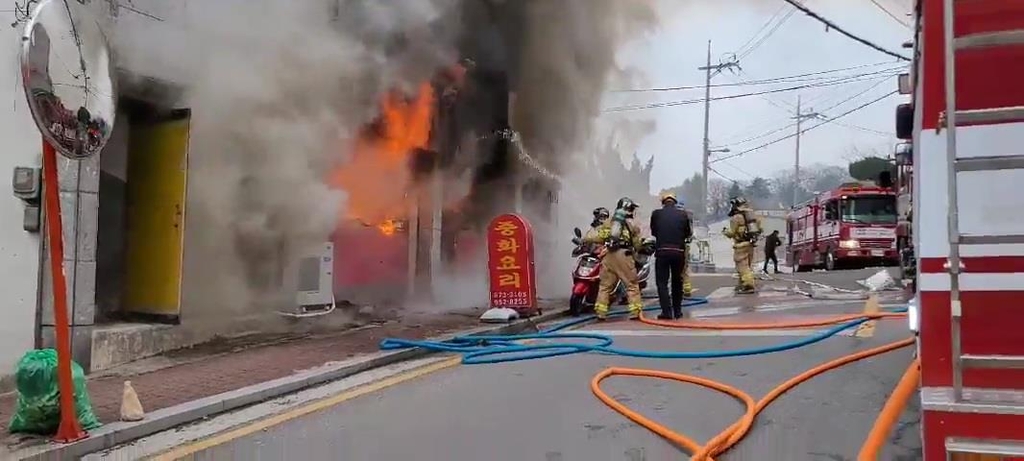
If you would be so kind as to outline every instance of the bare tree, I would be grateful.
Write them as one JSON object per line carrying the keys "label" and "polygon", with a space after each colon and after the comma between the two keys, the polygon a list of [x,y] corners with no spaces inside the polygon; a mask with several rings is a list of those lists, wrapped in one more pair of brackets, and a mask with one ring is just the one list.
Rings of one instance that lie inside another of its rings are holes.
{"label": "bare tree", "polygon": [[717,219],[725,215],[728,210],[729,192],[732,183],[718,178],[712,178],[708,183],[708,193],[709,207],[711,216]]}

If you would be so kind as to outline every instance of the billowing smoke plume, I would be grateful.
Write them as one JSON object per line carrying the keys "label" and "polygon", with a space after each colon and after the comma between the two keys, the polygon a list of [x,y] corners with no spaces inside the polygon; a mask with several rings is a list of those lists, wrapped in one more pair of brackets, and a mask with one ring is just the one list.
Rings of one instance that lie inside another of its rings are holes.
{"label": "billowing smoke plume", "polygon": [[517,64],[519,74],[513,124],[522,134],[532,151],[549,158],[570,160],[593,133],[594,121],[599,116],[602,97],[613,74],[621,72],[616,62],[616,53],[621,45],[655,25],[656,15],[651,2],[644,0],[567,0],[563,1],[529,0],[522,2],[525,16],[522,45]]}
{"label": "billowing smoke plume", "polygon": [[[605,87],[619,71],[614,55],[619,46],[655,24],[656,13],[648,0],[406,0],[390,2],[367,0],[300,2],[286,0],[190,0],[185,7],[152,5],[151,13],[164,19],[161,23],[126,13],[118,21],[113,36],[120,66],[133,75],[158,77],[182,88],[176,106],[192,108],[187,248],[183,305],[200,313],[224,312],[220,320],[231,320],[241,307],[289,304],[293,291],[276,289],[273,280],[289,273],[284,265],[328,240],[345,208],[345,195],[326,186],[328,172],[350,152],[348,142],[378,113],[380,96],[395,86],[411,93],[439,70],[468,55],[481,67],[491,66],[509,75],[508,88],[515,92],[512,126],[520,132],[530,154],[560,174],[586,153]],[[472,12],[489,11],[493,41],[470,32],[481,27]],[[480,148],[466,148],[474,156],[462,163],[486,164],[495,153]],[[536,231],[539,239],[564,237],[541,224]],[[507,177],[524,168],[507,164],[495,174]],[[577,195],[586,196],[590,184],[567,184]],[[465,188],[460,194],[489,194],[485,189]],[[474,51],[467,53],[467,41],[476,42]]]}
{"label": "billowing smoke plume", "polygon": [[[518,61],[517,97],[515,101],[513,126],[522,133],[528,152],[557,171],[563,180],[555,225],[537,226],[544,232],[539,235],[549,249],[539,265],[541,295],[564,297],[572,261],[569,257],[570,228],[589,223],[589,211],[596,206],[612,207],[616,196],[648,191],[646,183],[632,191],[622,189],[624,177],[602,178],[593,174],[602,169],[600,163],[619,162],[620,157],[633,154],[625,151],[633,141],[607,146],[603,140],[595,143],[603,95],[611,83],[630,80],[631,74],[617,65],[616,52],[625,44],[657,26],[657,14],[652,1],[642,0],[572,0],[560,1],[533,0],[522,2],[525,13],[522,49]],[[621,172],[621,163],[617,165],[604,171]],[[638,128],[645,133],[654,128],[646,125]],[[619,133],[635,139],[634,133]]]}
{"label": "billowing smoke plume", "polygon": [[151,11],[164,17],[163,23],[128,16],[118,22],[114,39],[120,66],[136,75],[155,76],[183,87],[182,98],[174,105],[192,108],[187,249],[185,257],[185,307],[206,313],[223,312],[224,320],[238,314],[232,308],[257,306],[280,301],[287,305],[292,291],[277,289],[273,279],[289,275],[285,263],[325,242],[338,222],[345,196],[325,185],[330,167],[344,160],[353,134],[377,114],[379,97],[389,88],[413,88],[441,67],[457,60],[452,42],[459,25],[454,1],[430,0],[405,0],[398,2],[340,2],[335,9],[326,2],[298,2],[286,0],[220,0],[215,2],[193,1],[182,7]]}

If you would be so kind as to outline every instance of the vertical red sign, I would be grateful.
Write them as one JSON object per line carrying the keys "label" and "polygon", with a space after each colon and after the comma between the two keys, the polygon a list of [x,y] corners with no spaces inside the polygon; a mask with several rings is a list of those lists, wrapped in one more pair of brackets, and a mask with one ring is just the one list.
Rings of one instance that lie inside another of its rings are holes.
{"label": "vertical red sign", "polygon": [[515,309],[522,316],[531,316],[537,313],[534,245],[531,226],[524,218],[515,214],[505,214],[497,217],[489,224],[487,234],[489,279],[490,279],[490,307]]}

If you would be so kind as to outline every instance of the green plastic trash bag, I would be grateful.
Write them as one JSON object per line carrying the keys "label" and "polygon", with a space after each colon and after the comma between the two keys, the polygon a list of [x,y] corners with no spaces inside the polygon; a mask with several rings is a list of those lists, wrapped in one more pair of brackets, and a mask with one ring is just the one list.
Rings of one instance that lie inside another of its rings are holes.
{"label": "green plastic trash bag", "polygon": [[[15,376],[18,396],[15,412],[8,427],[11,433],[26,433],[42,435],[50,435],[56,433],[60,423],[60,398],[57,359],[57,353],[53,348],[28,351],[18,362]],[[80,365],[72,361],[72,370],[74,390],[74,401],[78,420],[84,430],[91,430],[101,425],[93,410],[88,394],[84,372]]]}

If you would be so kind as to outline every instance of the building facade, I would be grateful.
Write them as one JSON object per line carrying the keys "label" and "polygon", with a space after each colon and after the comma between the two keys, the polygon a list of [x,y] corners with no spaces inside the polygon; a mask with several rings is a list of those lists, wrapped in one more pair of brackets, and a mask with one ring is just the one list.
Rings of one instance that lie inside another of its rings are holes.
{"label": "building facade", "polygon": [[[180,101],[183,89],[162,80],[160,75],[119,74],[118,113],[111,139],[100,155],[81,161],[58,159],[65,246],[64,265],[67,276],[74,359],[90,372],[226,335],[283,327],[270,310],[239,309],[237,314],[203,295],[215,276],[195,262],[203,252],[211,217],[195,212],[195,188],[210,186],[189,176],[194,164],[208,162],[203,152],[192,151],[192,133],[204,115],[167,101]],[[385,244],[389,251],[361,253],[350,243],[383,236],[375,229],[363,226],[335,236],[334,293],[343,299],[350,286],[381,283],[387,292],[429,298],[446,289],[448,275],[480,262],[485,252],[482,229],[495,213],[520,211],[541,225],[552,220],[558,184],[522,163],[504,133],[509,128],[515,89],[515,15],[501,13],[503,2],[495,2],[490,12],[467,12],[490,18],[465,32],[460,48],[466,74],[463,83],[434,82],[439,95],[454,89],[454,97],[439,98],[429,144],[411,165],[421,177],[409,201],[409,214]],[[0,198],[0,280],[7,304],[0,312],[0,389],[9,388],[17,359],[28,349],[53,346],[52,298],[38,207],[9,193]],[[0,158],[0,167],[11,172],[16,167],[40,167],[41,140],[28,111],[17,67],[21,27],[0,31],[4,82],[0,96],[12,109],[3,127],[8,152]],[[198,7],[198,0],[176,2],[136,1],[129,10],[112,1],[85,2],[115,28],[178,28],[186,10]],[[267,267],[244,267],[249,279],[287,279],[292,266],[278,256],[271,244],[246,249],[259,254]],[[441,173],[472,177],[469,192],[453,190]],[[337,16],[346,8],[344,0],[324,0],[325,17]],[[369,260],[381,266],[378,271],[359,271]],[[480,279],[480,303],[486,302],[486,279]],[[450,195],[466,194],[457,206],[451,206]],[[479,8],[491,2],[466,2],[468,8]],[[376,280],[360,279],[370,273]]]}

